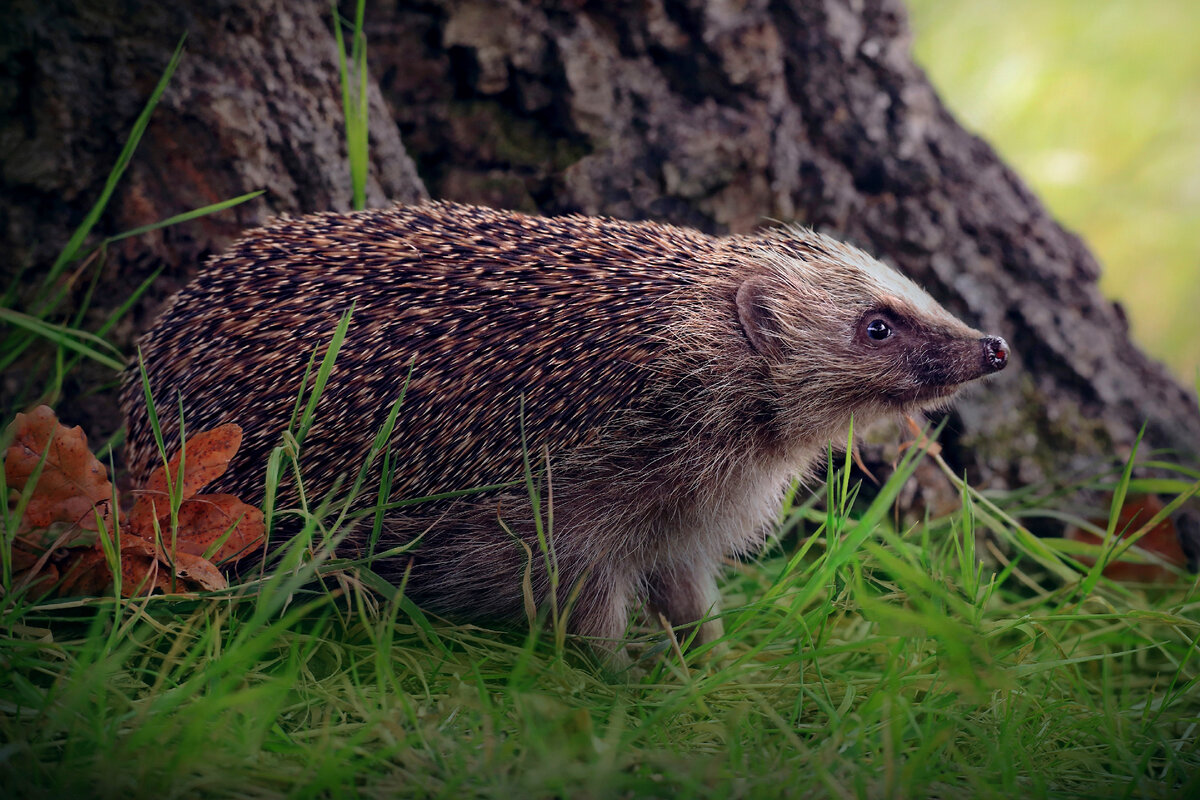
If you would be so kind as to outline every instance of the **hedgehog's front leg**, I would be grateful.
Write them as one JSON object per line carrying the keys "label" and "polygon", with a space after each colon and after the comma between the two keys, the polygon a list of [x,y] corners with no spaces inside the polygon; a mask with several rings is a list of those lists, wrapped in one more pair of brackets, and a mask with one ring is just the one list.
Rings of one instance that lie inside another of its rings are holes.
{"label": "hedgehog's front leg", "polygon": [[[719,593],[716,581],[716,567],[700,559],[693,563],[672,562],[659,566],[647,576],[650,608],[662,614],[673,627],[685,626],[677,634],[682,641],[691,635],[692,625],[719,611]],[[701,623],[694,641],[698,643],[712,642],[724,634],[722,621],[718,618]]]}
{"label": "hedgehog's front leg", "polygon": [[623,649],[634,592],[634,585],[630,576],[617,570],[602,568],[593,568],[580,578],[578,586],[559,584],[564,596],[560,602],[567,604],[568,611],[567,624],[572,633],[589,638],[591,645],[615,666],[624,662]]}

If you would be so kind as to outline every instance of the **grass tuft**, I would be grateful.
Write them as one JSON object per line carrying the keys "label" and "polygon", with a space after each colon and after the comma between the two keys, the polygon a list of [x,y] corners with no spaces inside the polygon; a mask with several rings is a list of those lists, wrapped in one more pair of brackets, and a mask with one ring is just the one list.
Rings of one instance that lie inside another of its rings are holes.
{"label": "grass tuft", "polygon": [[[980,797],[1179,797],[1200,788],[1197,585],[1117,586],[1101,575],[1072,568],[1066,577],[1021,535],[1004,539],[1006,564],[981,559],[980,536],[1039,507],[1036,497],[983,496],[962,483],[960,510],[948,517],[897,529],[891,507],[905,479],[926,455],[913,448],[870,503],[860,498],[846,462],[830,460],[829,480],[813,497],[798,492],[780,523],[783,539],[760,560],[735,565],[724,585],[726,636],[716,644],[684,651],[662,630],[633,629],[638,666],[618,680],[595,668],[588,648],[572,639],[452,623],[425,613],[361,562],[338,561],[329,548],[352,522],[344,506],[330,499],[300,512],[305,530],[275,554],[268,569],[208,598],[99,598],[30,602],[7,592],[0,608],[4,668],[0,695],[0,791],[20,797],[197,795],[202,796],[590,796],[773,797],[788,793],[858,797],[903,796]],[[385,457],[382,437],[364,455],[366,461]],[[358,515],[369,525],[377,510]]]}
{"label": "grass tuft", "polygon": [[366,55],[366,40],[364,30],[365,0],[357,0],[351,40],[351,51],[348,61],[342,31],[343,21],[338,11],[336,0],[331,0],[339,62],[339,71],[342,94],[348,157],[351,177],[352,197],[352,208],[359,210],[366,208],[365,191],[368,168],[369,103],[367,90],[369,83]]}

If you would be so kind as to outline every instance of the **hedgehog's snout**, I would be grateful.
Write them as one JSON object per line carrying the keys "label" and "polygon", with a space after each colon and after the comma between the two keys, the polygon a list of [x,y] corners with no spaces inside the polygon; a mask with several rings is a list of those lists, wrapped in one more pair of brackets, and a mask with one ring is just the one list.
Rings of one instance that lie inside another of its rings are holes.
{"label": "hedgehog's snout", "polygon": [[1005,368],[1007,364],[1009,355],[1009,348],[1007,342],[1002,337],[988,336],[980,340],[983,352],[983,364],[985,374],[995,373]]}

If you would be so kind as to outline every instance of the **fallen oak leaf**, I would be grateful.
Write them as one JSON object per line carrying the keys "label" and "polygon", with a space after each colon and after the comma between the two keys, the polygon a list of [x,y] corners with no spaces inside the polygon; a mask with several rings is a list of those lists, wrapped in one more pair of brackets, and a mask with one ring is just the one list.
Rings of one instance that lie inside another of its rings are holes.
{"label": "fallen oak leaf", "polygon": [[[221,572],[209,560],[184,552],[177,552],[172,561],[158,545],[139,537],[131,536],[122,539],[121,548],[122,596],[149,595],[156,589],[168,594],[181,594],[199,591],[212,591],[227,588],[228,584]],[[172,587],[172,564],[174,564],[174,583]]]}
{"label": "fallen oak leaf", "polygon": [[[158,592],[164,594],[189,594],[201,591],[212,591],[227,588],[227,582],[218,569],[208,560],[186,553],[177,553],[174,559],[168,558],[164,551],[152,542],[135,536],[122,537],[120,556],[121,590],[122,597],[148,596]],[[60,596],[96,596],[106,593],[114,583],[105,553],[98,547],[80,553],[57,572],[66,576],[56,592]],[[174,580],[172,580],[172,564],[174,564]]]}
{"label": "fallen oak leaf", "polygon": [[[44,597],[59,580],[59,572],[55,564],[47,562],[47,554],[19,538],[13,540],[11,548],[11,566],[14,587],[28,587],[31,595],[36,598]],[[35,589],[39,584],[44,584],[39,588]]]}
{"label": "fallen oak leaf", "polygon": [[39,600],[47,597],[52,594],[56,585],[59,581],[60,576],[57,567],[52,564],[47,564],[35,574],[13,572],[14,586],[27,590],[31,599]]}
{"label": "fallen oak leaf", "polygon": [[194,497],[181,506],[178,518],[178,531],[176,546],[180,552],[202,556],[229,531],[229,535],[208,558],[214,563],[229,560],[235,563],[243,557],[260,549],[265,541],[266,528],[262,511],[229,494],[202,494]]}
{"label": "fallen oak leaf", "polygon": [[[18,587],[43,581],[46,575],[52,574],[54,582],[58,581],[59,572],[55,564],[50,563],[64,544],[74,537],[74,527],[68,527],[51,543],[34,543],[23,537],[14,538],[12,551],[14,564],[25,563],[27,566],[20,581],[14,583]],[[57,558],[61,562],[65,563],[73,556],[69,555],[65,558]],[[33,558],[32,562],[27,561],[29,557]]]}
{"label": "fallen oak leaf", "polygon": [[[14,571],[21,585],[48,592],[56,583],[58,595],[100,594],[112,586],[113,578],[105,553],[98,545],[62,550],[69,540],[83,545],[77,525],[95,531],[101,522],[111,525],[112,485],[103,466],[88,450],[83,429],[62,427],[51,409],[42,405],[30,414],[19,414],[13,424],[13,443],[4,459],[8,484],[17,491],[30,491],[21,526],[37,531],[43,542],[14,540]],[[170,555],[155,541],[166,526],[157,523],[170,518],[167,467],[156,470],[135,506],[121,543],[120,556],[123,595],[209,591],[227,588],[227,581],[214,564],[201,556],[210,548],[221,558],[235,560],[263,546],[265,531],[262,512],[230,495],[197,495],[201,487],[223,475],[243,436],[238,425],[226,425],[188,439],[182,476],[179,454],[169,464],[173,477],[181,479],[182,502],[176,534],[176,551]],[[96,520],[98,510],[106,517]]]}
{"label": "fallen oak leaf", "polygon": [[237,424],[227,423],[211,430],[196,434],[188,438],[183,449],[170,460],[167,466],[155,469],[146,481],[129,516],[130,528],[138,535],[150,538],[153,534],[154,520],[168,518],[170,514],[169,474],[172,482],[179,479],[179,460],[184,456],[181,496],[182,503],[190,500],[205,486],[223,475],[242,442],[242,429]]}
{"label": "fallen oak leaf", "polygon": [[23,541],[19,536],[13,540],[11,551],[11,567],[14,573],[23,572],[36,566],[44,552]]}
{"label": "fallen oak leaf", "polygon": [[193,591],[215,591],[227,588],[228,584],[224,576],[220,571],[211,561],[188,553],[181,552],[176,554],[175,568],[177,578],[183,580],[190,586],[194,587]]}
{"label": "fallen oak leaf", "polygon": [[187,460],[184,466],[182,497],[185,501],[198,493],[202,488],[225,473],[229,462],[239,449],[242,439],[242,428],[234,423],[226,423],[213,429],[195,434],[187,439],[183,451],[172,458],[166,468],[161,467],[152,472],[144,488],[149,491],[166,494],[168,490],[166,469],[170,469],[172,479],[178,475],[180,458],[186,453]]}
{"label": "fallen oak leaf", "polygon": [[23,514],[22,523],[30,528],[45,528],[57,522],[68,522],[93,531],[98,529],[96,511],[100,512],[106,525],[111,523],[112,487],[103,464],[96,459],[87,446],[87,437],[79,426],[68,428],[60,424],[54,411],[42,404],[28,414],[18,413],[11,426],[13,441],[5,456],[5,474],[8,486],[23,492],[45,454],[45,460]]}
{"label": "fallen oak leaf", "polygon": [[[177,517],[173,546],[179,553],[202,557],[217,541],[228,535],[211,556],[213,561],[236,560],[261,548],[265,540],[265,524],[260,510],[226,494],[202,495],[196,493],[204,486],[222,475],[240,446],[242,435],[240,426],[230,423],[192,437],[186,442],[183,473],[182,500]],[[179,471],[179,454],[164,468],[155,469],[129,516],[130,532],[148,541],[155,540],[156,529],[166,542],[168,535],[170,513],[167,476],[177,476]]]}
{"label": "fallen oak leaf", "polygon": [[[1186,569],[1187,559],[1180,544],[1178,533],[1170,517],[1166,517],[1142,536],[1133,546],[1154,555],[1173,566]],[[1164,508],[1161,502],[1155,495],[1130,495],[1119,512],[1116,527],[1116,538],[1123,539],[1139,530]],[[1137,563],[1118,559],[1111,561],[1104,566],[1102,574],[1111,579],[1131,582],[1168,583],[1176,581],[1176,575],[1168,568],[1156,563]],[[1103,539],[1074,525],[1065,532],[1065,538],[1088,544],[1102,544]],[[1088,565],[1094,564],[1094,559],[1080,554],[1078,561]],[[1094,520],[1097,527],[1105,528],[1107,520]]]}
{"label": "fallen oak leaf", "polygon": [[127,598],[137,596],[149,596],[157,590],[165,594],[170,592],[170,578],[169,571],[159,570],[158,548],[151,542],[136,536],[122,537],[120,552],[121,595]]}
{"label": "fallen oak leaf", "polygon": [[105,593],[112,584],[112,576],[104,553],[99,547],[88,549],[69,561],[61,570],[64,577],[62,584],[57,588],[57,593],[60,597],[71,596],[98,596]]}

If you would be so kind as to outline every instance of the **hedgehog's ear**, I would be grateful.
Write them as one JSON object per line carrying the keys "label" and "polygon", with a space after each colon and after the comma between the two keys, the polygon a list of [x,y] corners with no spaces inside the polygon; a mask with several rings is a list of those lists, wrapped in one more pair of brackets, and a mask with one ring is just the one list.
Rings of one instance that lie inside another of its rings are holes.
{"label": "hedgehog's ear", "polygon": [[773,359],[781,357],[778,341],[779,326],[772,311],[765,302],[770,288],[765,276],[757,275],[747,278],[738,288],[735,301],[740,324],[752,348],[762,356]]}

